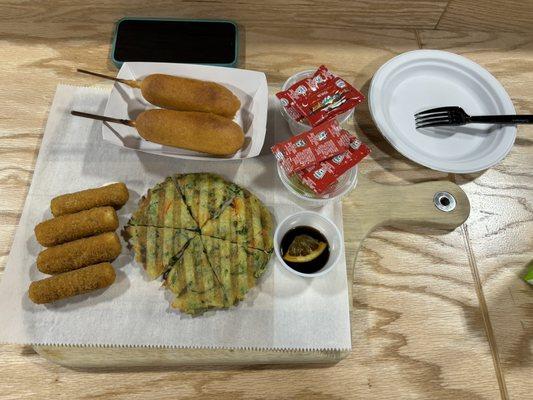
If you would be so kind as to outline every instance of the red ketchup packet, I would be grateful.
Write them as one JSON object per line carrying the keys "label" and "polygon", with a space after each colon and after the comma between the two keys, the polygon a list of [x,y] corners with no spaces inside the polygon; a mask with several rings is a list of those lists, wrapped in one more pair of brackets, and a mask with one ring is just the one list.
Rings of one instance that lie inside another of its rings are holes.
{"label": "red ketchup packet", "polygon": [[312,189],[315,193],[320,194],[337,181],[340,176],[358,163],[370,153],[370,148],[356,138],[350,144],[348,151],[335,156],[316,165],[305,169],[297,173],[302,182]]}
{"label": "red ketchup packet", "polygon": [[323,122],[343,113],[356,106],[365,99],[364,95],[343,79],[333,74],[323,65],[310,77],[299,81],[290,86],[286,91],[278,92],[276,95],[287,112],[291,117],[297,121],[307,120],[311,126],[317,126]]}
{"label": "red ketchup packet", "polygon": [[284,170],[289,175],[295,172],[311,166],[344,152],[348,149],[353,136],[347,131],[341,128],[339,124],[336,120],[331,120],[308,131],[295,136],[288,140],[272,146],[272,151]]}
{"label": "red ketchup packet", "polygon": [[280,92],[276,94],[281,104],[284,108],[289,116],[296,121],[300,122],[305,118],[301,113],[295,106],[294,100],[292,98],[288,93],[288,91]]}

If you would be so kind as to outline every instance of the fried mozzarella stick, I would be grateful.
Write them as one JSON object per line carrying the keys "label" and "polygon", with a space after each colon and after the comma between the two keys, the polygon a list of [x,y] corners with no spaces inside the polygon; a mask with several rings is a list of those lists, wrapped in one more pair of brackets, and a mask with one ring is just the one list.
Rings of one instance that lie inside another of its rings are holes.
{"label": "fried mozzarella stick", "polygon": [[116,230],[119,224],[118,218],[115,210],[111,207],[99,207],[88,210],[81,211],[77,213],[59,216],[52,219],[41,222],[35,228],[35,235],[37,240],[42,246],[49,247],[86,237]]}
{"label": "fried mozzarella stick", "polygon": [[110,286],[115,280],[116,276],[115,271],[110,263],[106,262],[57,275],[37,281],[31,283],[28,292],[29,297],[34,303],[39,304],[48,303]]}
{"label": "fried mozzarella stick", "polygon": [[106,261],[113,261],[121,252],[121,244],[118,235],[114,232],[108,232],[99,235],[76,240],[45,249],[38,256],[36,261],[37,267],[41,272],[52,275],[74,270]]}
{"label": "fried mozzarella stick", "polygon": [[229,119],[210,113],[166,110],[160,109],[152,109],[140,113],[135,121],[114,118],[85,113],[77,111],[71,111],[72,115],[129,125],[136,128],[141,136],[146,140],[163,145],[196,151],[214,155],[225,156],[232,155],[244,145],[244,134],[240,126]]}
{"label": "fried mozzarella stick", "polygon": [[55,197],[51,202],[51,212],[56,217],[61,215],[74,213],[96,207],[109,206],[119,209],[126,203],[129,197],[128,189],[124,183],[114,183],[105,186],[62,195]]}
{"label": "fried mozzarella stick", "polygon": [[149,102],[160,107],[180,111],[195,111],[213,113],[228,118],[232,119],[240,107],[240,100],[227,88],[219,84],[212,82],[163,74],[152,74],[147,76],[141,81],[121,79],[80,69],[76,71],[96,76],[117,81],[135,88],[140,88],[143,97]]}

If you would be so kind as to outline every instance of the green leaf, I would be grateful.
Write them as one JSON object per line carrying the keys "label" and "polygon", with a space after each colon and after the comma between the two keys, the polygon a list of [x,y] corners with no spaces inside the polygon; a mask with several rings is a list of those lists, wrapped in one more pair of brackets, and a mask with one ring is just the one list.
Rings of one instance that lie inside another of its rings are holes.
{"label": "green leaf", "polygon": [[529,262],[529,263],[527,266],[528,269],[523,279],[528,283],[531,285],[533,285],[533,260]]}

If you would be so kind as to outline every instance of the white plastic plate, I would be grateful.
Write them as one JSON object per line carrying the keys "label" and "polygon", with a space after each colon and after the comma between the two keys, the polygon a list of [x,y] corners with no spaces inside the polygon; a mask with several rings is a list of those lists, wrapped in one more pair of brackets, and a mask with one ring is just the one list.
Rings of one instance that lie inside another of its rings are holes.
{"label": "white plastic plate", "polygon": [[[230,157],[214,157],[202,153],[160,145],[142,139],[134,128],[119,124],[111,123],[102,123],[102,135],[104,140],[119,146],[139,151],[166,156],[189,159],[202,160],[225,160],[250,158],[259,155],[265,138],[268,104],[268,90],[266,77],[264,73],[254,71],[222,67],[186,64],[134,62],[124,62],[118,74],[118,78],[140,80],[149,74],[160,73],[217,82],[229,88],[241,100],[241,107],[233,120],[240,125],[245,133],[245,143],[242,149]],[[139,89],[133,89],[127,85],[116,82],[111,92],[105,111],[105,116],[127,119],[135,119],[140,112],[150,108],[156,108],[143,98]]]}
{"label": "white plastic plate", "polygon": [[439,127],[416,129],[414,114],[422,110],[445,106],[461,106],[469,115],[515,114],[515,109],[509,96],[498,80],[486,70],[469,59],[449,52],[433,50],[417,50],[402,54],[388,61],[375,74],[370,85],[369,98],[369,107],[374,121],[381,132],[396,150],[408,158],[431,169],[453,173],[470,173],[484,170],[495,165],[503,159],[511,149],[516,136],[516,127],[511,125],[472,124],[458,127]]}

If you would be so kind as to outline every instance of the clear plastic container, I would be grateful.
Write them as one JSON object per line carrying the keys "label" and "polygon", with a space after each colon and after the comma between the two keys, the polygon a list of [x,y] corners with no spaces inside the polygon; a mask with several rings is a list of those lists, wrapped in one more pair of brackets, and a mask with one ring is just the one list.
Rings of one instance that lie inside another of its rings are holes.
{"label": "clear plastic container", "polygon": [[[288,115],[284,107],[280,104],[281,113],[285,119],[287,121],[292,134],[295,135],[310,130],[312,127],[303,123],[296,121]],[[295,74],[287,79],[283,85],[282,88],[283,91],[287,90],[290,86],[298,81],[311,76],[317,71],[313,70],[307,70]],[[335,118],[341,125],[354,115],[355,107],[343,113],[336,116]]]}
{"label": "clear plastic container", "polygon": [[349,170],[339,178],[338,182],[330,187],[325,193],[318,195],[313,192],[297,179],[294,174],[292,178],[287,175],[278,162],[277,167],[278,175],[285,188],[290,192],[295,202],[305,207],[311,207],[316,208],[321,207],[329,203],[339,201],[352,190],[354,189],[357,183],[357,177],[358,167],[357,165]]}

